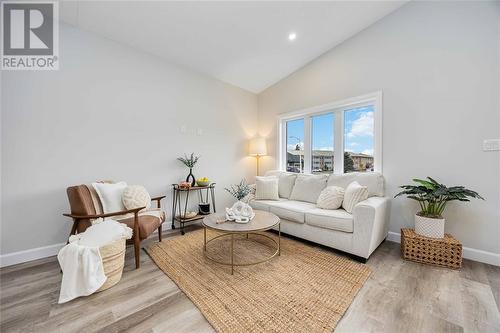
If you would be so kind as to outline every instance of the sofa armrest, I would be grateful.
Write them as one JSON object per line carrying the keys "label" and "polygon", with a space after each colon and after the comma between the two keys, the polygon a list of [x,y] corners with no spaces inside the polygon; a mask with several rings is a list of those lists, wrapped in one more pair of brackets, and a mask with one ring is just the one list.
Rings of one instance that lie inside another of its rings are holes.
{"label": "sofa armrest", "polygon": [[371,254],[386,237],[388,232],[388,228],[390,204],[390,197],[378,197],[371,197],[359,203],[354,207],[353,214],[354,223],[353,242],[353,248],[357,255],[366,258]]}

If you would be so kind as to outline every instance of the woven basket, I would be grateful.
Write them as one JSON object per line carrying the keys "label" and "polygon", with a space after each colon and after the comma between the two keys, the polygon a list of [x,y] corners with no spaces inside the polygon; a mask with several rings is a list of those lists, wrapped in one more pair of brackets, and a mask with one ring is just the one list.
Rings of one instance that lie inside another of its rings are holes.
{"label": "woven basket", "polygon": [[126,240],[124,238],[115,241],[107,245],[103,246],[99,249],[102,259],[104,269],[104,273],[107,278],[106,282],[96,291],[99,292],[105,290],[113,286],[119,282],[121,278],[123,270],[124,265],[125,251]]}
{"label": "woven basket", "polygon": [[445,234],[445,237],[441,239],[431,238],[419,235],[412,229],[401,229],[401,250],[404,259],[418,262],[456,269],[462,267],[462,244],[449,234]]}

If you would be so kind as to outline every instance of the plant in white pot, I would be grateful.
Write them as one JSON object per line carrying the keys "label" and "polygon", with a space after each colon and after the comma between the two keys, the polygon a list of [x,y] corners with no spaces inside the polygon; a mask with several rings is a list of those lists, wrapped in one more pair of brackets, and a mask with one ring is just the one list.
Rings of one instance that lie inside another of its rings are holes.
{"label": "plant in white pot", "polygon": [[429,180],[413,179],[416,185],[406,185],[400,186],[403,190],[394,197],[404,195],[418,202],[421,210],[415,216],[415,232],[426,237],[439,238],[444,238],[444,228],[445,220],[442,216],[443,211],[449,201],[470,201],[469,198],[475,198],[485,200],[477,192],[467,189],[462,186],[458,186],[448,187],[439,183],[430,177],[426,177]]}

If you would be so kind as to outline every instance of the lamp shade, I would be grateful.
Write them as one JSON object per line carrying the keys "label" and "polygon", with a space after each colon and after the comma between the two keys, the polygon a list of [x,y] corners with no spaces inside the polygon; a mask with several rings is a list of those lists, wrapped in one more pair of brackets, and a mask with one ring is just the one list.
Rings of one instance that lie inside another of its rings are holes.
{"label": "lamp shade", "polygon": [[249,155],[252,156],[262,156],[267,155],[267,150],[265,138],[257,137],[252,139],[251,139],[249,143]]}

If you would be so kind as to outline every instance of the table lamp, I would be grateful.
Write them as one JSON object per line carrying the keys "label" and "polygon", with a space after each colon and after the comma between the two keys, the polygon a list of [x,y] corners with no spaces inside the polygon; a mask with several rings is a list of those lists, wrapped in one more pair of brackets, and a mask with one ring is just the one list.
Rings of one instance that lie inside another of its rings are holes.
{"label": "table lamp", "polygon": [[267,155],[267,149],[265,139],[261,137],[257,137],[252,139],[251,139],[249,143],[249,155],[251,156],[255,156],[257,161],[257,175],[259,175],[259,157]]}

